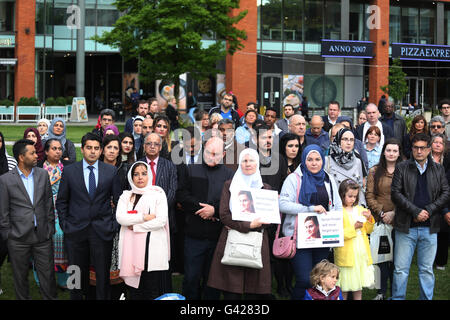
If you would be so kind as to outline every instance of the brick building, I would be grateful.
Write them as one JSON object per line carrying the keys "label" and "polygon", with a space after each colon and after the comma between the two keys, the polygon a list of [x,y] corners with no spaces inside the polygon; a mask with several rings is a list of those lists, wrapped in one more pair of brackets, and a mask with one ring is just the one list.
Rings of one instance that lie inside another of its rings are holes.
{"label": "brick building", "polygon": [[[410,92],[404,97],[404,104],[415,102],[426,107],[435,107],[440,99],[450,96],[450,50],[450,31],[450,1],[378,0],[241,0],[239,10],[249,10],[247,15],[238,26],[248,31],[244,49],[218,63],[225,75],[224,84],[221,77],[212,77],[209,85],[199,84],[187,75],[184,91],[192,91],[194,95],[203,97],[202,103],[205,109],[216,102],[216,96],[226,90],[236,94],[240,107],[244,109],[247,101],[257,101],[260,105],[280,107],[287,101],[297,103],[306,95],[311,107],[322,113],[329,100],[338,100],[344,108],[352,108],[363,95],[368,96],[369,101],[377,103],[382,93],[380,86],[387,84],[388,72],[393,57],[401,57]],[[42,101],[49,97],[75,95],[75,69],[76,31],[67,28],[68,6],[76,4],[77,0],[0,0],[0,100],[12,96],[16,102],[23,96],[36,96]],[[125,88],[137,80],[137,61],[124,62],[116,49],[96,43],[88,38],[111,28],[120,14],[112,4],[114,0],[86,0],[86,13],[85,48],[86,52],[85,89],[88,106],[93,112],[102,105],[107,107],[112,99],[123,99]],[[154,96],[160,88],[153,84],[139,86],[144,97]],[[340,54],[323,53],[323,40],[330,40],[331,46],[343,48]],[[368,44],[369,55],[356,54],[345,50],[353,51]]]}

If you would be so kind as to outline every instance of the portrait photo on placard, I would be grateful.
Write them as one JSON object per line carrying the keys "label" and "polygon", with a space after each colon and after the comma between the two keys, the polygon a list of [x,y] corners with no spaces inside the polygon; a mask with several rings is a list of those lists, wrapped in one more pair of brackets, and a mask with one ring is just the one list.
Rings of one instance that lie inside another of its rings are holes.
{"label": "portrait photo on placard", "polygon": [[298,230],[297,245],[298,248],[334,247],[343,246],[343,217],[342,212],[336,211],[330,211],[330,212],[319,214],[314,212],[310,213],[303,213],[299,215],[297,230]]}
{"label": "portrait photo on placard", "polygon": [[242,189],[233,194],[232,195],[232,219],[238,221],[248,221],[250,222],[260,217],[262,222],[273,223],[280,224],[280,216],[278,204],[278,193],[272,190],[256,189]]}

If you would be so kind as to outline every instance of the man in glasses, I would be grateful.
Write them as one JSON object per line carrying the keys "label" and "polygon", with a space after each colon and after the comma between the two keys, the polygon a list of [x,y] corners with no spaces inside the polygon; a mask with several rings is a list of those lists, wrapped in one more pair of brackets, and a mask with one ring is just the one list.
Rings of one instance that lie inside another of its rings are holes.
{"label": "man in glasses", "polygon": [[239,118],[240,118],[238,112],[234,109],[235,105],[233,101],[233,95],[230,93],[226,93],[223,97],[220,105],[211,109],[209,112],[210,117],[213,113],[217,113],[221,114],[224,119],[230,119],[234,121],[235,125],[236,129],[240,125]]}
{"label": "man in glasses", "polygon": [[389,98],[384,105],[384,112],[382,117],[380,118],[380,122],[388,126],[392,129],[393,133],[393,137],[394,137],[402,143],[405,136],[407,132],[406,129],[406,124],[404,119],[399,115],[394,112],[394,103]]}
{"label": "man in glasses", "polygon": [[[413,136],[412,141],[412,158],[397,164],[393,177],[391,189],[391,198],[396,207],[394,221],[395,238],[394,253],[394,270],[392,294],[392,300],[405,300],[406,290],[411,262],[417,247],[417,263],[419,270],[420,300],[431,300],[433,296],[435,278],[433,272],[433,265],[437,248],[437,233],[440,229],[440,222],[445,208],[450,197],[450,193],[445,173],[444,166],[434,162],[429,156],[431,151],[431,139],[429,135],[424,133],[420,133]],[[448,221],[450,213],[444,214]]]}
{"label": "man in glasses", "polygon": [[445,123],[445,132],[447,137],[450,137],[450,100],[446,99],[445,99],[440,102],[439,107],[441,114],[444,119]]}

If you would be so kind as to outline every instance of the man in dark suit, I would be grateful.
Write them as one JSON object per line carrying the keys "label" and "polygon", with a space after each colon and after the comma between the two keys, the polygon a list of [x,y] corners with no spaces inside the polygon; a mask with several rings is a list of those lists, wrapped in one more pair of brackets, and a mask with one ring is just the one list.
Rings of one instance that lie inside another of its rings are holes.
{"label": "man in dark suit", "polygon": [[364,143],[366,134],[368,129],[372,126],[376,126],[380,128],[381,134],[380,145],[382,146],[384,145],[384,141],[390,138],[394,137],[394,131],[390,126],[383,122],[379,120],[380,115],[378,111],[378,107],[372,103],[370,103],[366,106],[367,122],[357,128],[356,134],[356,138],[360,140]]}
{"label": "man in dark suit", "polygon": [[33,141],[23,139],[16,142],[13,147],[14,158],[18,161],[18,166],[0,177],[0,231],[2,239],[6,240],[13,273],[16,299],[31,299],[28,282],[29,264],[32,257],[36,268],[43,299],[56,299],[56,283],[54,269],[54,261],[52,237],[55,232],[55,216],[52,192],[47,171],[37,167],[37,156]]}
{"label": "man in dark suit", "polygon": [[121,192],[116,168],[98,160],[102,152],[101,141],[99,137],[92,133],[87,133],[82,139],[81,151],[84,159],[65,168],[61,180],[56,205],[60,221],[60,225],[64,233],[69,265],[79,266],[81,274],[81,288],[77,287],[71,290],[71,300],[82,300],[84,294],[87,298],[89,283],[89,269],[91,265],[95,268],[96,276],[96,299],[101,300],[110,300],[110,279],[109,281],[113,239],[114,234],[118,227],[111,205],[111,201],[116,204]]}
{"label": "man in dark suit", "polygon": [[[166,195],[168,203],[168,211],[171,240],[171,250],[173,254],[173,247],[174,249],[173,240],[173,235],[177,229],[175,218],[175,198],[177,187],[177,171],[175,165],[169,160],[159,155],[162,149],[162,138],[156,133],[148,133],[144,139],[144,143],[145,157],[139,160],[149,164],[153,178],[151,182],[154,185],[161,187],[164,191]],[[173,270],[172,265],[170,270]]]}

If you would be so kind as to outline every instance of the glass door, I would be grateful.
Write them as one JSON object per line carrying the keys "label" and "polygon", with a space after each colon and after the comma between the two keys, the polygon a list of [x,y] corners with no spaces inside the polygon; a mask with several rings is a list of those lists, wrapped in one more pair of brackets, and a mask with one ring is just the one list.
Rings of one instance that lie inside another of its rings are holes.
{"label": "glass door", "polygon": [[282,96],[281,88],[282,78],[280,75],[268,74],[264,74],[261,81],[262,83],[262,89],[261,91],[262,95],[261,99],[262,103],[262,106],[271,107],[275,108],[279,117],[280,112]]}

